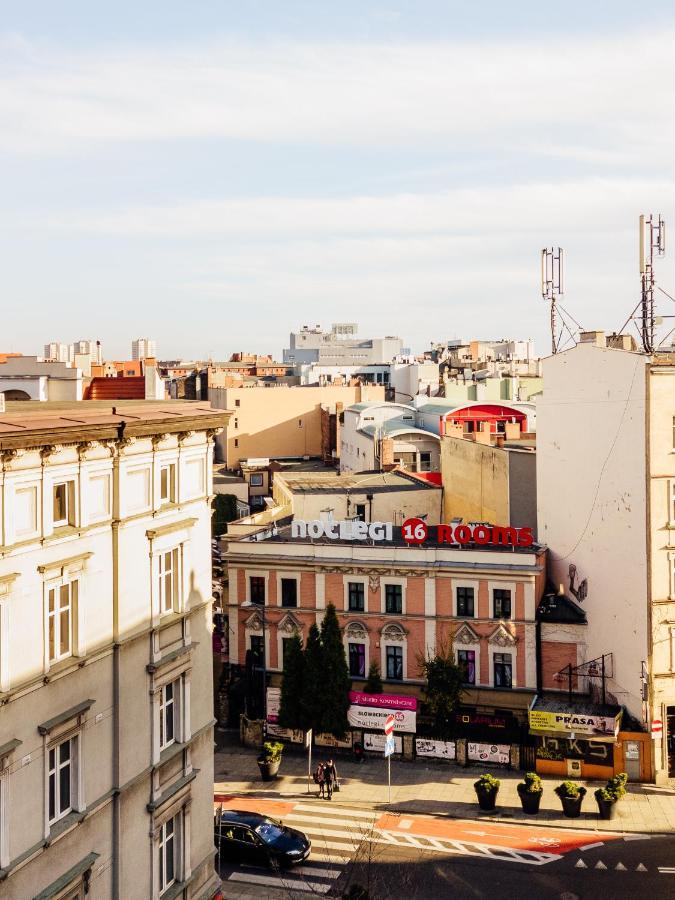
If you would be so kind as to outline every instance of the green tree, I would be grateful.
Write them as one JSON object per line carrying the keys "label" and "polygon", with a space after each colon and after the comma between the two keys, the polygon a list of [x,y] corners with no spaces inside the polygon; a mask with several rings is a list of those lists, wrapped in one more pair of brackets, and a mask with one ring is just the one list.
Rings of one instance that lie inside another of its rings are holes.
{"label": "green tree", "polygon": [[364,692],[374,694],[379,694],[383,693],[383,685],[379,668],[377,662],[372,662],[369,667],[368,676],[363,688]]}
{"label": "green tree", "polygon": [[303,719],[306,729],[312,728],[317,733],[321,732],[322,720],[323,698],[322,682],[323,678],[323,655],[319,630],[316,624],[312,624],[309,631],[304,652],[304,687],[302,695]]}
{"label": "green tree", "polygon": [[434,718],[437,737],[445,737],[450,730],[451,713],[459,703],[463,688],[464,678],[464,672],[455,662],[453,651],[448,646],[441,644],[434,655],[422,656],[418,660],[421,673],[427,682],[422,690],[428,710]]}
{"label": "green tree", "polygon": [[282,727],[294,729],[305,729],[305,711],[303,703],[303,698],[305,687],[305,658],[300,635],[296,630],[289,640],[285,650],[283,678],[281,688],[281,695],[279,715],[279,723]]}
{"label": "green tree", "polygon": [[334,605],[329,602],[321,626],[321,639],[323,663],[322,679],[323,695],[321,724],[323,733],[332,733],[338,739],[343,737],[349,726],[347,714],[351,684],[342,638],[342,634]]}
{"label": "green tree", "polygon": [[227,528],[227,523],[238,518],[237,509],[237,499],[234,495],[224,494],[217,494],[214,499],[213,504],[212,531],[213,537],[218,536],[226,532]]}

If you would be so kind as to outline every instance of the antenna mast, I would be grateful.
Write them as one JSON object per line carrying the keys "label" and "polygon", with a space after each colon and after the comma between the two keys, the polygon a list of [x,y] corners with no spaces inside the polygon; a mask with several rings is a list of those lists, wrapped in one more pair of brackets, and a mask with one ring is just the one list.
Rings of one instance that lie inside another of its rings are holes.
{"label": "antenna mast", "polygon": [[551,335],[552,353],[557,354],[559,347],[559,339],[556,334],[557,330],[557,301],[564,293],[564,251],[561,247],[555,248],[544,248],[541,252],[541,290],[543,299],[550,303]]}
{"label": "antenna mast", "polygon": [[665,222],[661,216],[657,219],[651,214],[647,217],[640,215],[639,220],[639,253],[641,284],[641,302],[640,335],[644,351],[651,354],[655,349],[655,312],[654,291],[655,281],[653,267],[655,251],[657,257],[663,257],[665,253]]}

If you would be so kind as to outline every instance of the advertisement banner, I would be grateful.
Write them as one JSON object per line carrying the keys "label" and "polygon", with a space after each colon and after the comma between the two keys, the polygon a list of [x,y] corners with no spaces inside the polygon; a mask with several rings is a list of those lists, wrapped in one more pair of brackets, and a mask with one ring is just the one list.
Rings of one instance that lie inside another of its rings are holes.
{"label": "advertisement banner", "polygon": [[266,695],[267,713],[267,722],[275,725],[278,721],[281,697],[281,688],[269,687],[268,686]]}
{"label": "advertisement banner", "polygon": [[351,705],[348,710],[348,720],[351,727],[366,729],[383,730],[386,719],[390,715],[394,715],[395,719],[394,731],[416,732],[416,713],[409,710],[399,710],[393,711],[388,708],[379,708]]}
{"label": "advertisement banner", "polygon": [[560,712],[544,710],[529,709],[529,727],[534,731],[558,732],[565,735],[576,734],[595,736],[602,735],[613,738],[618,734],[621,716],[621,711],[614,717],[609,717],[589,714]]}
{"label": "advertisement banner", "polygon": [[484,763],[508,764],[510,760],[510,745],[475,743],[470,742],[467,744],[468,750],[468,760]]}
{"label": "advertisement banner", "polygon": [[446,741],[416,738],[415,743],[415,749],[416,755],[420,757],[437,758],[452,760],[456,759],[456,745],[454,741]]}
{"label": "advertisement banner", "polygon": [[266,728],[266,732],[268,736],[276,737],[294,743],[303,744],[303,731],[299,730],[283,728],[277,725],[268,724]]}
{"label": "advertisement banner", "polygon": [[417,699],[414,697],[390,694],[377,694],[365,693],[357,691],[349,691],[349,700],[352,705],[381,708],[385,708],[391,710],[404,710],[417,711]]}
{"label": "advertisement banner", "polygon": [[338,740],[331,734],[317,734],[315,737],[314,742],[316,746],[341,748],[350,749],[352,746],[352,742],[353,738],[351,733],[347,733],[343,740]]}
{"label": "advertisement banner", "polygon": [[[363,737],[363,746],[366,751],[384,753],[386,744],[386,738],[384,733],[366,733]],[[394,753],[402,754],[402,738],[398,736],[394,735]]]}

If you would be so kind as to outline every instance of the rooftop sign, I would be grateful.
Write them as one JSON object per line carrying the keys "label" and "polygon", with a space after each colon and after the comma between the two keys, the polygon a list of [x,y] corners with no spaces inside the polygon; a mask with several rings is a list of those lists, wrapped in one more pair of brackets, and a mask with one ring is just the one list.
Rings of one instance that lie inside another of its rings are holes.
{"label": "rooftop sign", "polygon": [[[405,520],[401,527],[402,540],[411,545],[421,545],[429,540],[438,544],[466,545],[470,543],[481,546],[513,546],[525,548],[532,546],[534,539],[531,528],[516,528],[508,526],[475,525],[457,524],[450,525],[444,524],[429,526],[422,519],[413,518]],[[382,542],[394,541],[393,524],[384,522],[340,521],[306,521],[294,519],[291,525],[291,537],[316,539],[325,538],[332,540],[348,540]]]}

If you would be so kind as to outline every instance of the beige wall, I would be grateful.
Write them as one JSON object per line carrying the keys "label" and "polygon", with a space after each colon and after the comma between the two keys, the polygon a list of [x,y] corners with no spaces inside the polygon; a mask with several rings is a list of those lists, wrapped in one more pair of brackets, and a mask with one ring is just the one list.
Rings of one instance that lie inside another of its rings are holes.
{"label": "beige wall", "polygon": [[459,438],[446,436],[441,439],[441,468],[444,491],[443,513],[445,522],[459,516],[466,521],[487,521],[500,524],[509,522],[509,470],[508,453],[502,450]]}
{"label": "beige wall", "polygon": [[321,404],[334,408],[337,402],[346,407],[362,400],[384,400],[383,386],[358,385],[347,387],[289,387],[209,388],[209,400],[216,408],[233,410],[228,428],[217,440],[218,451],[229,468],[237,468],[240,460],[252,457],[301,457],[306,455],[316,457],[321,456]]}

